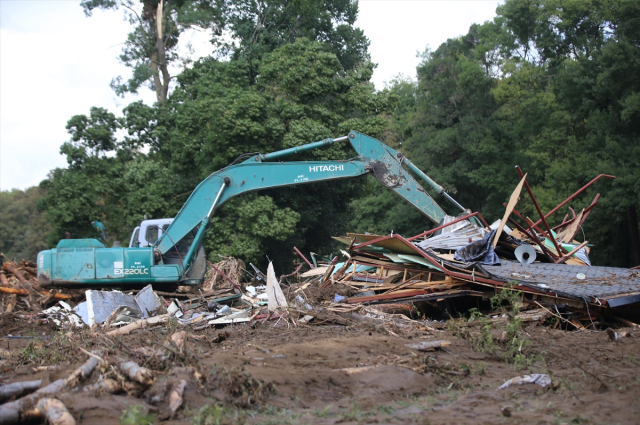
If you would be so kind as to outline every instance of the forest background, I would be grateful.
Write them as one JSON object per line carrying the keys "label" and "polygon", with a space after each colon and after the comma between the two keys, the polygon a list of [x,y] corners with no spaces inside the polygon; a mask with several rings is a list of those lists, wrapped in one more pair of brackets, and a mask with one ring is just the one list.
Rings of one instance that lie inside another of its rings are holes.
{"label": "forest background", "polygon": [[[250,0],[85,0],[80,4],[89,18],[95,9],[116,9],[128,15],[131,29],[120,59],[132,69],[130,77],[113,77],[112,88],[120,94],[151,88],[158,99],[152,107],[136,101],[124,107],[122,116],[95,106],[89,114],[70,117],[66,127],[71,139],[60,147],[69,166],[53,170],[38,187],[0,192],[0,250],[10,257],[34,259],[38,251],[54,246],[68,232],[76,238],[97,236],[90,222],[100,220],[107,226],[109,243],[119,239],[125,245],[145,214],[152,218],[173,217],[198,183],[245,152],[268,152],[346,134],[353,129],[375,137],[402,152],[464,205],[492,220],[502,217],[504,203],[519,180],[514,165],[522,166],[543,210],[547,211],[601,172],[618,178],[601,180],[569,205],[577,211],[589,205],[598,192],[601,198],[578,236],[593,244],[593,264],[626,267],[640,264],[639,210],[640,196],[640,0],[508,0],[497,8],[494,20],[470,26],[468,33],[424,52],[415,78],[397,78],[381,91],[370,82],[375,65],[369,60],[367,35],[354,26],[359,4],[352,0],[310,0],[257,2]],[[433,226],[427,219],[371,177],[252,192],[233,199],[218,208],[204,242],[211,261],[227,254],[262,265],[267,254],[283,271],[293,262],[292,247],[324,254],[339,250],[330,237],[350,232],[417,234]],[[176,49],[180,35],[193,26],[209,30],[217,53],[181,67],[180,73],[170,74],[181,61]],[[299,155],[296,160],[348,159],[354,155],[344,144]],[[534,207],[523,197],[517,209],[534,218]],[[443,198],[433,196],[451,214],[458,214]],[[552,221],[560,221],[568,209],[559,211]]]}

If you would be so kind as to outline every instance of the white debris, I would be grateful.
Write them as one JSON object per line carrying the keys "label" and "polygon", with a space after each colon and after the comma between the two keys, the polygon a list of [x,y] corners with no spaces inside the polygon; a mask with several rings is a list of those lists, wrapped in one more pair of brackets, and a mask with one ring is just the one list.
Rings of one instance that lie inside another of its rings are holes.
{"label": "white debris", "polygon": [[287,307],[288,305],[286,299],[277,279],[275,273],[272,262],[270,262],[268,267],[267,274],[267,290],[266,292],[268,296],[268,307],[269,311],[273,311],[280,307]]}
{"label": "white debris", "polygon": [[533,374],[529,375],[526,375],[513,378],[507,381],[497,389],[503,389],[513,385],[532,384],[537,384],[544,388],[552,384],[551,378],[546,374]]}

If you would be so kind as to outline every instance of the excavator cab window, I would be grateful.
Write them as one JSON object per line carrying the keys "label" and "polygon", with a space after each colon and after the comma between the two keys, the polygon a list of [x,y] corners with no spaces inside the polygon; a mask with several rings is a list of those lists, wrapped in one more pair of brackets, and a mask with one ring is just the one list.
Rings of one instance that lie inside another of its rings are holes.
{"label": "excavator cab window", "polygon": [[153,245],[156,241],[157,240],[159,235],[158,236],[159,231],[157,226],[148,226],[146,230],[145,239],[150,245]]}

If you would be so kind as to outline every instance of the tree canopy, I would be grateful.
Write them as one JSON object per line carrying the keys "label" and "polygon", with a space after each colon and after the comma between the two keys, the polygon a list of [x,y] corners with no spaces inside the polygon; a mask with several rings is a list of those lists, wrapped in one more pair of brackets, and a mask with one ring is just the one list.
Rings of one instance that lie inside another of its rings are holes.
{"label": "tree canopy", "polygon": [[[70,138],[60,149],[68,160],[68,168],[54,170],[41,186],[26,194],[2,193],[14,206],[33,195],[47,212],[51,227],[50,234],[41,223],[19,225],[36,227],[41,243],[48,233],[50,247],[68,231],[75,237],[94,236],[90,222],[98,219],[107,225],[109,239],[127,240],[145,214],[153,218],[173,216],[201,180],[246,152],[269,152],[340,135],[354,129],[378,138],[406,155],[466,207],[480,212],[490,220],[498,219],[519,177],[513,166],[521,165],[543,210],[549,210],[600,173],[616,175],[616,180],[602,179],[551,218],[555,223],[589,205],[599,192],[599,201],[579,235],[593,245],[592,258],[595,264],[618,266],[640,265],[639,209],[640,201],[640,119],[640,8],[637,1],[508,0],[497,8],[494,20],[470,26],[468,33],[423,53],[415,78],[399,77],[378,92],[370,81],[375,66],[369,60],[367,37],[354,24],[359,9],[355,0],[260,2],[249,0],[204,1],[144,0],[141,4],[146,16],[129,12],[133,29],[121,59],[133,67],[133,77],[126,84],[116,80],[116,89],[134,91],[143,83],[161,81],[157,104],[130,103],[119,116],[98,106],[66,123]],[[281,188],[246,194],[230,200],[217,211],[205,240],[211,258],[229,255],[264,264],[266,254],[282,268],[290,266],[292,246],[321,253],[336,251],[329,237],[346,231],[415,234],[430,227],[429,221],[370,178]],[[191,24],[209,28],[217,51],[164,79],[159,60],[157,19],[162,4],[163,46],[168,63],[177,60],[177,39]],[[344,144],[300,154],[296,159],[346,159],[353,155]],[[81,4],[88,14],[97,8],[141,9],[134,1],[85,0]],[[535,220],[537,214],[525,194],[517,209]],[[5,250],[19,250],[20,233],[13,233]],[[458,213],[443,197],[434,197],[449,213]]]}

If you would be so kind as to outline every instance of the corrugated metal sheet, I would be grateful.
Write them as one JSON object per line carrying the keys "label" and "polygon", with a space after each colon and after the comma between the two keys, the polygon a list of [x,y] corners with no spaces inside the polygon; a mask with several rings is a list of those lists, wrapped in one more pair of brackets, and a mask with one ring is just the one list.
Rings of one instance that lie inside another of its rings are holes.
{"label": "corrugated metal sheet", "polygon": [[415,243],[421,248],[442,249],[456,250],[462,248],[470,243],[483,238],[488,232],[466,220],[465,220],[450,226],[453,227],[457,227],[454,231],[451,231],[437,235],[423,241]]}

